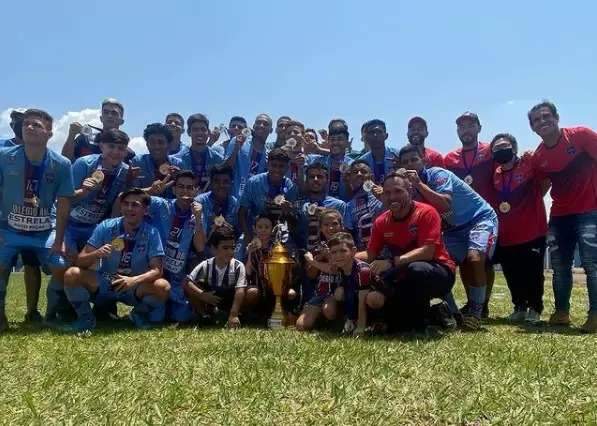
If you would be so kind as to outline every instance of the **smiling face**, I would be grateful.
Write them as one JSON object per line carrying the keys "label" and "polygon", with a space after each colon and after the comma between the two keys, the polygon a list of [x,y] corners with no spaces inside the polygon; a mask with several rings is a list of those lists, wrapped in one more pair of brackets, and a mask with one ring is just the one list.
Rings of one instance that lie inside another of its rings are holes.
{"label": "smiling face", "polygon": [[531,128],[534,132],[542,138],[549,138],[549,137],[559,133],[559,117],[552,112],[549,107],[544,106],[533,112],[529,116]]}
{"label": "smiling face", "polygon": [[418,152],[408,152],[400,156],[400,163],[402,167],[408,170],[413,170],[419,173],[423,170],[424,166],[424,162],[421,156]]}
{"label": "smiling face", "polygon": [[173,136],[173,141],[179,141],[184,131],[184,121],[179,117],[175,115],[170,115],[166,118],[165,125],[169,129]]}
{"label": "smiling face", "polygon": [[478,136],[481,130],[481,127],[477,121],[473,119],[469,118],[463,118],[458,121],[457,126],[457,133],[459,138],[461,142],[464,147],[471,146],[475,145],[478,141]]}
{"label": "smiling face", "polygon": [[271,237],[273,226],[272,222],[269,218],[261,217],[256,222],[254,226],[255,236],[263,242],[268,242]]}
{"label": "smiling face", "polygon": [[46,147],[48,142],[52,135],[52,127],[51,123],[38,116],[32,115],[24,117],[22,127],[24,145],[34,146],[38,148]]}
{"label": "smiling face", "polygon": [[338,268],[341,268],[348,263],[352,263],[354,257],[356,253],[356,248],[347,243],[343,242],[342,243],[336,244],[330,247],[330,263]]}
{"label": "smiling face", "polygon": [[361,163],[352,164],[350,168],[350,175],[349,180],[351,187],[355,191],[362,187],[364,182],[371,179],[371,172],[369,167],[365,164]]}
{"label": "smiling face", "polygon": [[104,130],[114,129],[118,129],[124,122],[123,117],[123,113],[119,106],[114,104],[107,103],[102,106],[100,120],[102,122]]}
{"label": "smiling face", "polygon": [[173,187],[173,191],[176,199],[187,202],[191,201],[197,196],[198,190],[197,184],[193,178],[189,176],[182,176],[177,178],[175,183]]}
{"label": "smiling face", "polygon": [[366,127],[364,133],[365,141],[369,146],[371,150],[383,149],[385,146],[385,142],[388,137],[386,130],[383,125],[377,124]]}
{"label": "smiling face", "polygon": [[193,148],[202,148],[206,146],[210,135],[209,129],[206,123],[202,121],[195,121],[188,130],[188,133],[191,138],[191,144]]}
{"label": "smiling face", "polygon": [[330,149],[330,153],[334,156],[339,156],[344,155],[348,147],[348,139],[346,133],[339,133],[335,134],[330,134],[328,137],[328,141]]}
{"label": "smiling face", "polygon": [[312,168],[308,170],[306,178],[307,189],[309,193],[314,194],[319,194],[326,191],[324,190],[327,188],[328,180],[328,175],[325,169],[319,168]]}
{"label": "smiling face", "polygon": [[232,181],[231,177],[227,174],[214,174],[211,180],[211,190],[215,198],[219,200],[224,200],[228,198],[230,194],[232,186]]}
{"label": "smiling face", "polygon": [[169,145],[167,138],[162,134],[155,133],[157,134],[150,134],[147,138],[146,144],[149,152],[151,156],[158,165],[162,163],[167,160]]}
{"label": "smiling face", "polygon": [[266,140],[268,136],[272,133],[272,122],[270,117],[263,114],[261,114],[256,117],[253,127],[253,133],[255,137],[262,140]]}
{"label": "smiling face", "polygon": [[120,204],[123,217],[125,222],[129,225],[135,227],[139,226],[143,220],[145,215],[147,211],[147,207],[143,204],[142,200],[142,196],[138,194],[130,194],[122,200]]}
{"label": "smiling face", "polygon": [[412,188],[408,179],[400,177],[393,177],[386,180],[383,185],[383,196],[384,205],[391,210],[392,214],[395,218],[402,218],[407,215],[410,210],[412,199],[411,192],[412,194]]}
{"label": "smiling face", "polygon": [[424,144],[424,142],[428,135],[428,131],[425,123],[419,120],[415,120],[408,126],[407,136],[408,140],[411,144],[419,146]]}
{"label": "smiling face", "polygon": [[122,163],[126,157],[128,152],[127,150],[127,146],[123,144],[108,142],[101,142],[100,145],[100,151],[101,149],[103,159],[107,162],[106,166],[115,167]]}
{"label": "smiling face", "polygon": [[321,217],[320,222],[320,231],[323,235],[326,240],[331,239],[333,235],[337,233],[342,231],[342,221],[339,213],[326,213]]}

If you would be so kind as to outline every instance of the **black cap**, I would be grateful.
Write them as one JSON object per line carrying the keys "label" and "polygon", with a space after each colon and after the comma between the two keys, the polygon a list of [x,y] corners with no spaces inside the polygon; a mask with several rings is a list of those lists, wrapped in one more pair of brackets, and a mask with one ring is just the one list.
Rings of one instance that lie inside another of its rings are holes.
{"label": "black cap", "polygon": [[477,122],[478,125],[481,125],[478,115],[472,112],[467,111],[460,115],[456,120],[456,124],[465,119],[469,119]]}
{"label": "black cap", "polygon": [[20,108],[19,109],[15,109],[11,111],[10,116],[10,118],[14,120],[15,119],[23,118],[25,110]]}
{"label": "black cap", "polygon": [[375,126],[379,126],[383,127],[384,131],[386,131],[386,126],[385,122],[379,119],[374,119],[370,120],[363,125],[363,130],[366,130],[371,127]]}
{"label": "black cap", "polygon": [[424,118],[423,118],[419,116],[414,116],[416,117],[412,117],[408,122],[407,128],[408,127],[410,127],[413,123],[418,122],[420,122],[424,124],[427,129],[427,124]]}

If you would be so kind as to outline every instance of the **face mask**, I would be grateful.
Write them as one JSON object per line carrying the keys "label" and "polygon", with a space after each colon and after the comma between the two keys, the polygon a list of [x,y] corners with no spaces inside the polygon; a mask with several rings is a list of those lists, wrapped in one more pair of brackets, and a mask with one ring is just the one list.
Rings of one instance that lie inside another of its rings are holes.
{"label": "face mask", "polygon": [[505,164],[512,160],[514,156],[514,153],[512,148],[507,148],[509,149],[505,149],[499,150],[493,153],[493,160],[500,164]]}

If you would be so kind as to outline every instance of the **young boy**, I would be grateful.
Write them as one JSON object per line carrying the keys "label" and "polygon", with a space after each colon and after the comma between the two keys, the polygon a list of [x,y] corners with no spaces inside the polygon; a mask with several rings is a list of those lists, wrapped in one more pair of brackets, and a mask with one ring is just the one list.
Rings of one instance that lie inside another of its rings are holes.
{"label": "young boy", "polygon": [[208,240],[208,245],[212,247],[215,256],[200,263],[188,276],[184,286],[185,293],[194,309],[201,314],[213,314],[217,316],[218,311],[228,311],[228,318],[227,327],[236,328],[240,327],[239,313],[245,299],[246,287],[245,267],[241,262],[233,258],[235,246],[235,236],[233,230],[227,227],[218,227],[211,234]]}

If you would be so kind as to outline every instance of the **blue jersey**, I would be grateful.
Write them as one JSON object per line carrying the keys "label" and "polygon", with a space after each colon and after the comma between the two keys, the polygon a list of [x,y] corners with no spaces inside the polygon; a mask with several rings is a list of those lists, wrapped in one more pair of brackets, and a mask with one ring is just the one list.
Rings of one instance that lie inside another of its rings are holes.
{"label": "blue jersey", "polygon": [[371,234],[371,229],[374,221],[380,213],[384,211],[383,203],[374,196],[371,192],[368,193],[360,189],[347,204],[346,209],[346,213],[344,219],[344,227],[351,232],[358,250],[365,250]]}
{"label": "blue jersey", "polygon": [[[474,220],[483,216],[495,214],[491,206],[476,192],[467,184],[453,173],[442,168],[437,167],[425,168],[421,174],[421,180],[426,184],[434,191],[443,194],[450,194],[452,199],[450,211],[441,214],[446,230],[468,224]],[[415,200],[425,202],[417,193]]]}
{"label": "blue jersey", "polygon": [[177,155],[182,155],[189,151],[189,147],[181,142],[177,149],[169,149],[169,150],[168,154],[172,156]]}
{"label": "blue jersey", "polygon": [[311,216],[308,212],[308,204],[316,204],[320,207],[328,208],[337,210],[343,218],[346,213],[346,202],[330,196],[326,196],[323,200],[319,200],[315,201],[308,199],[304,201],[299,210],[299,228],[300,238],[299,243],[300,247],[306,248],[310,251],[320,240],[320,231],[319,216],[316,214]]}
{"label": "blue jersey", "polygon": [[209,181],[209,174],[212,167],[223,162],[223,156],[215,150],[209,146],[200,152],[191,149],[181,154],[176,155],[175,157],[181,160],[183,170],[191,170],[197,176],[199,185],[200,192],[204,192],[207,188]]}
{"label": "blue jersey", "polygon": [[81,188],[84,180],[89,177],[95,170],[101,170],[104,174],[104,179],[100,189],[88,193],[85,197],[75,200],[73,200],[69,217],[69,225],[80,226],[78,227],[94,226],[102,220],[108,217],[119,193],[123,192],[127,186],[127,177],[129,169],[128,165],[122,163],[109,172],[102,167],[102,155],[97,154],[93,154],[76,159],[72,167],[74,186],[76,188]]}
{"label": "blue jersey", "polygon": [[209,233],[214,223],[214,218],[221,215],[238,233],[238,216],[239,202],[237,198],[231,195],[229,196],[225,205],[218,205],[211,191],[199,195],[196,199],[203,207],[202,215],[203,223],[203,227],[206,233]]}
{"label": "blue jersey", "polygon": [[354,160],[346,155],[341,159],[335,159],[330,155],[308,155],[307,158],[306,165],[308,166],[315,163],[320,163],[325,165],[328,169],[328,195],[346,201],[349,199],[349,190],[342,177],[342,172],[339,170],[342,164],[350,165]]}
{"label": "blue jersey", "polygon": [[0,140],[0,148],[9,148],[18,145],[16,142],[15,138],[10,139]]}
{"label": "blue jersey", "polygon": [[192,244],[195,231],[195,218],[190,209],[186,212],[181,212],[176,205],[176,200],[168,200],[157,197],[151,197],[149,212],[151,223],[158,229],[165,252],[165,258],[163,264],[163,268],[167,279],[172,280],[179,280],[184,277],[185,269],[188,256]]}
{"label": "blue jersey", "polygon": [[[238,152],[234,168],[233,189],[232,195],[241,198],[248,181],[252,177],[267,171],[267,148],[260,152],[253,148],[253,142],[252,138],[248,138],[243,144]],[[236,138],[232,138],[229,143],[226,152],[226,158],[229,158],[233,153],[236,142]]]}
{"label": "blue jersey", "polygon": [[[276,207],[273,201],[276,196],[283,195],[286,200],[294,203],[298,197],[298,188],[289,178],[284,177],[281,184],[277,185],[270,185],[268,177],[268,173],[261,173],[249,179],[240,201],[240,206],[246,208],[249,212],[249,217],[253,218],[256,216],[267,212],[275,216],[281,214],[280,209]],[[250,222],[252,226],[252,219]]]}
{"label": "blue jersey", "polygon": [[366,162],[371,169],[372,175],[372,179],[375,183],[379,185],[383,183],[384,177],[391,173],[395,169],[394,160],[396,160],[398,155],[396,151],[388,147],[385,147],[384,154],[384,161],[382,162],[376,163],[373,158],[371,151],[368,152],[359,157],[358,160],[362,160]]}
{"label": "blue jersey", "polygon": [[72,172],[69,160],[53,151],[47,148],[43,160],[36,163],[27,160],[23,145],[18,145],[13,147],[0,150],[0,184],[3,189],[0,207],[0,227],[45,238],[49,235],[55,224],[55,213],[53,207],[57,197],[72,197],[74,193]]}
{"label": "blue jersey", "polygon": [[144,220],[133,235],[126,235],[123,226],[123,217],[104,220],[97,226],[88,242],[89,245],[97,249],[101,247],[105,244],[111,244],[114,239],[121,239],[124,243],[124,248],[119,251],[113,248],[112,253],[107,257],[101,260],[98,272],[106,274],[120,274],[128,276],[134,276],[142,274],[148,271],[150,262],[152,258],[165,256],[159,232],[156,228]]}
{"label": "blue jersey", "polygon": [[[82,157],[94,154],[101,154],[101,150],[100,145],[96,142],[98,141],[99,133],[94,133],[91,141],[87,136],[83,134],[79,134],[74,140],[75,147],[74,150],[74,158],[75,160]],[[127,147],[127,154],[125,158],[125,163],[129,163],[135,155],[135,152],[131,148]]]}
{"label": "blue jersey", "polygon": [[[154,181],[164,179],[166,175],[162,175],[159,171],[160,164],[155,164],[155,163],[150,154],[144,154],[142,155],[137,155],[132,159],[130,163],[132,167],[139,167],[140,169],[138,178],[134,180],[133,186],[141,188],[150,188]],[[169,155],[167,161],[171,165],[183,169],[183,163],[180,157]],[[171,187],[162,193],[162,197],[170,199],[175,198]]]}

